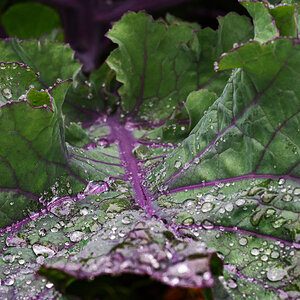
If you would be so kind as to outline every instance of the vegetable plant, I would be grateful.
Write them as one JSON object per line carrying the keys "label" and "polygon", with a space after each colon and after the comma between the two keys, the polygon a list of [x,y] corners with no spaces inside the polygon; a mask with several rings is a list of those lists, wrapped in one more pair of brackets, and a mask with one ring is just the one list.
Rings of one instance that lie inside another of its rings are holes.
{"label": "vegetable plant", "polygon": [[[99,69],[86,74],[69,45],[62,43],[56,31],[49,32],[38,39],[21,40],[14,38],[0,40],[0,252],[0,299],[134,299],[134,291],[145,289],[150,277],[159,285],[189,288],[201,288],[204,299],[296,299],[300,297],[299,273],[300,147],[300,43],[298,37],[298,2],[286,0],[275,6],[265,2],[245,0],[241,2],[253,19],[233,13],[218,18],[219,28],[214,30],[181,20],[171,15],[155,20],[145,12],[127,12],[106,34],[117,46]],[[128,285],[133,293],[128,295]]]}

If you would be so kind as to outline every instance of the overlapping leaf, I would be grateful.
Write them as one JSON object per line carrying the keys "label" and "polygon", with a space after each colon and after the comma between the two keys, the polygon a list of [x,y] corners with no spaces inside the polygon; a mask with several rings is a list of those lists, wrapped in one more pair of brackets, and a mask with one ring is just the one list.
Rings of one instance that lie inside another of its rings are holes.
{"label": "overlapping leaf", "polygon": [[234,43],[241,43],[252,37],[252,28],[248,19],[234,14],[230,14],[219,20],[220,28],[216,32],[208,28],[202,30],[186,23],[168,25],[161,22],[154,22],[145,12],[127,14],[108,32],[108,37],[119,45],[119,48],[112,52],[107,62],[112,69],[116,71],[118,81],[124,83],[119,91],[122,98],[121,103],[124,112],[130,117],[144,121],[160,121],[168,118],[186,98],[191,91],[204,87],[220,93],[228,78],[229,74],[220,73],[216,75],[213,69],[213,64],[220,54],[231,49]]}

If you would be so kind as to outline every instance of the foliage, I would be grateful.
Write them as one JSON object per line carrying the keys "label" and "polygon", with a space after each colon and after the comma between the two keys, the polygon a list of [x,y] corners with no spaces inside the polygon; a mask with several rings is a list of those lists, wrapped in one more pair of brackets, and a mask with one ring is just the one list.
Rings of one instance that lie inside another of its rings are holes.
{"label": "foliage", "polygon": [[192,288],[188,293],[200,294],[194,288],[203,288],[203,294],[208,300],[214,294],[217,299],[295,299],[299,297],[300,123],[300,96],[298,71],[300,67],[300,44],[298,38],[296,4],[291,3],[274,6],[257,1],[241,1],[253,18],[254,30],[248,18],[232,13],[218,19],[219,27],[216,31],[186,22],[169,15],[165,19],[154,20],[144,12],[126,13],[106,35],[118,45],[101,68],[88,75],[83,73],[69,46],[47,38],[22,41],[10,39],[0,41],[0,235],[0,298],[83,299],[139,299],[144,290],[154,291],[153,282],[163,298],[167,286]]}

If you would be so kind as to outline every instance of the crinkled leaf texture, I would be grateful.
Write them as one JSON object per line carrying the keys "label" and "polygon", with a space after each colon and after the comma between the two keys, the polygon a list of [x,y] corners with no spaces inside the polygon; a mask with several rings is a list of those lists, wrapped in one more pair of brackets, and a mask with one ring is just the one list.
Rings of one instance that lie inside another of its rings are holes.
{"label": "crinkled leaf texture", "polygon": [[[0,178],[1,222],[0,297],[12,299],[37,298],[45,299],[62,298],[62,294],[76,295],[76,285],[104,274],[128,274],[147,275],[170,286],[211,288],[220,280],[233,299],[296,299],[299,295],[300,123],[300,83],[297,76],[300,62],[300,45],[298,40],[279,36],[265,43],[250,40],[252,29],[247,18],[231,14],[220,20],[220,27],[216,32],[168,17],[168,22],[154,21],[144,13],[128,13],[107,35],[120,46],[109,57],[105,66],[85,80],[67,46],[53,43],[2,41],[0,45],[3,49],[0,80],[0,125],[1,143]],[[59,68],[49,66],[49,74],[43,56],[39,56],[48,46],[56,62],[63,62]],[[113,74],[122,84],[118,94],[109,88],[115,85]],[[91,287],[85,297],[97,298],[103,291],[93,295]],[[213,63],[226,50],[215,67],[221,72],[213,73]],[[106,104],[111,115],[99,114]],[[66,120],[87,122],[82,124],[69,123],[65,125]],[[291,12],[283,9],[275,19]],[[112,114],[119,100],[122,105]],[[268,16],[260,21],[270,24]],[[245,43],[232,49],[233,43]],[[70,88],[69,76],[75,80]],[[65,97],[69,105],[62,105]],[[37,272],[49,280],[38,277]],[[32,53],[38,55],[34,61]]]}

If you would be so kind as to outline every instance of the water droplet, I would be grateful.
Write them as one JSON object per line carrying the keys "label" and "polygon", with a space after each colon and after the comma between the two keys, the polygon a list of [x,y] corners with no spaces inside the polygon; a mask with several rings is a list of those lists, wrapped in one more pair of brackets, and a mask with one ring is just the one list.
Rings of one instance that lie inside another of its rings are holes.
{"label": "water droplet", "polygon": [[39,235],[41,236],[45,236],[47,232],[46,233],[46,229],[42,228],[40,229],[39,230]]}
{"label": "water droplet", "polygon": [[272,216],[276,213],[276,210],[272,208],[268,208],[265,213],[264,215],[266,219],[267,218],[268,218]]}
{"label": "water droplet", "polygon": [[116,239],[116,235],[113,234],[109,236],[110,240],[115,240]]}
{"label": "water droplet", "polygon": [[280,253],[277,251],[273,251],[271,254],[271,258],[276,259],[280,256]]}
{"label": "water droplet", "polygon": [[247,238],[243,237],[242,236],[239,240],[239,244],[243,246],[247,245],[248,241]]}
{"label": "water droplet", "polygon": [[88,214],[89,213],[88,209],[84,207],[85,208],[80,209],[80,215],[82,215],[83,216]]}
{"label": "water droplet", "polygon": [[274,282],[275,281],[279,281],[281,280],[287,275],[287,271],[286,270],[279,267],[273,267],[267,271],[267,277],[270,281]]}
{"label": "water droplet", "polygon": [[235,204],[238,206],[241,206],[245,204],[245,200],[243,199],[240,199],[236,200]]}
{"label": "water droplet", "polygon": [[233,204],[232,203],[228,203],[225,205],[225,209],[227,212],[231,212],[233,209]]}
{"label": "water droplet", "polygon": [[139,258],[139,261],[142,263],[144,263],[152,266],[153,268],[157,269],[161,266],[160,265],[156,258],[151,254],[147,253],[143,253]]}
{"label": "water droplet", "polygon": [[263,209],[259,209],[251,216],[250,220],[253,226],[257,226],[260,222],[265,212]]}
{"label": "water droplet", "polygon": [[45,257],[41,255],[39,256],[37,256],[36,262],[39,264],[43,264],[45,260]]}
{"label": "water droplet", "polygon": [[272,201],[277,195],[276,194],[264,192],[261,196],[261,198],[263,202],[268,203]]}
{"label": "water droplet", "polygon": [[3,257],[3,261],[6,262],[10,263],[14,262],[15,258],[15,255],[11,255],[9,254],[4,256]]}
{"label": "water droplet", "polygon": [[281,217],[279,219],[275,220],[276,221],[272,223],[272,226],[275,228],[279,228],[283,226],[281,225],[284,225],[287,221],[285,218]]}
{"label": "water droplet", "polygon": [[185,226],[192,225],[194,223],[194,219],[192,217],[188,217],[182,221],[182,225],[187,225]]}
{"label": "water droplet", "polygon": [[187,207],[192,207],[196,205],[196,200],[194,199],[187,199],[182,203]]}
{"label": "water droplet", "polygon": [[4,284],[7,286],[12,286],[14,284],[15,280],[13,278],[9,277],[4,280]]}
{"label": "water droplet", "polygon": [[230,278],[227,282],[227,285],[228,287],[233,289],[237,287],[237,284],[235,280],[231,279]]}
{"label": "water droplet", "polygon": [[262,261],[268,261],[268,256],[266,255],[262,255],[261,258]]}
{"label": "water droplet", "polygon": [[8,88],[4,88],[2,92],[3,96],[7,99],[8,99],[8,100],[12,98],[12,94],[10,89]]}
{"label": "water droplet", "polygon": [[293,200],[293,196],[289,194],[285,194],[284,196],[283,194],[282,200],[286,202],[289,202]]}
{"label": "water droplet", "polygon": [[293,193],[294,193],[295,196],[299,196],[300,194],[300,188],[295,188]]}
{"label": "water droplet", "polygon": [[248,195],[253,196],[257,194],[262,194],[265,190],[265,188],[260,186],[255,186],[249,189],[251,190],[248,191]]}
{"label": "water droplet", "polygon": [[130,217],[129,216],[125,216],[122,220],[122,223],[125,225],[131,224],[131,222],[132,222]]}
{"label": "water droplet", "polygon": [[258,256],[259,254],[259,249],[255,248],[254,248],[251,250],[251,254],[254,256]]}
{"label": "water droplet", "polygon": [[210,230],[214,228],[214,224],[207,220],[204,220],[202,223],[202,227],[207,230]]}
{"label": "water droplet", "polygon": [[184,170],[188,169],[190,165],[189,163],[185,163],[183,167]]}
{"label": "water droplet", "polygon": [[35,243],[32,247],[33,252],[37,255],[45,256],[48,257],[52,257],[55,253],[56,252],[48,247],[42,245],[36,244]]}
{"label": "water droplet", "polygon": [[71,233],[69,237],[71,242],[78,242],[83,238],[84,234],[82,231],[75,231]]}
{"label": "water droplet", "polygon": [[183,263],[179,264],[177,266],[177,271],[179,275],[185,274],[189,272],[189,269],[187,265]]}
{"label": "water droplet", "polygon": [[208,212],[212,210],[213,208],[213,204],[209,202],[205,202],[202,204],[201,211],[205,213],[206,212]]}
{"label": "water droplet", "polygon": [[46,287],[50,289],[51,288],[53,287],[53,283],[49,282],[46,284]]}
{"label": "water droplet", "polygon": [[97,143],[99,146],[105,148],[109,146],[109,141],[107,139],[103,138],[102,138],[98,140]]}
{"label": "water droplet", "polygon": [[180,161],[176,161],[174,167],[178,169],[181,167],[181,162]]}

